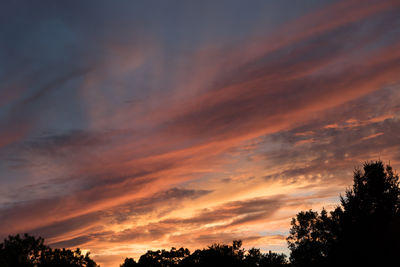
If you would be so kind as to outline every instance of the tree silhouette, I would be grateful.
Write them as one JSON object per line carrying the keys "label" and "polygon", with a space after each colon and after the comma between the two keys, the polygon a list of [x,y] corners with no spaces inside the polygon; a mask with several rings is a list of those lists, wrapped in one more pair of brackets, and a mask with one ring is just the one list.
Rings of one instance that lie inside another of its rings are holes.
{"label": "tree silhouette", "polygon": [[[177,249],[173,247],[170,251],[163,250],[151,251],[150,250],[145,254],[141,256],[138,262],[139,267],[140,266],[159,267],[171,266],[178,265],[182,259],[190,255],[190,251],[187,249],[181,248],[177,250]],[[131,265],[134,266],[136,265]]]}
{"label": "tree silhouette", "polygon": [[136,262],[133,258],[126,258],[123,264],[120,265],[120,267],[135,267],[140,265],[137,263]]}
{"label": "tree silhouette", "polygon": [[64,249],[53,249],[55,250],[50,249],[45,252],[42,256],[38,267],[51,267],[55,266],[62,267],[97,267],[97,264],[89,257],[89,253],[82,255],[79,248],[74,251],[68,249],[62,248]]}
{"label": "tree silhouette", "polygon": [[50,248],[44,245],[44,238],[36,238],[25,233],[22,237],[19,234],[14,236],[10,236],[6,239],[0,245],[0,267],[14,267],[36,266],[40,261],[41,256]]}
{"label": "tree silhouette", "polygon": [[250,267],[277,267],[288,266],[285,255],[270,252],[266,254],[261,253],[259,249],[253,248],[247,251],[242,248],[242,242],[239,240],[235,240],[232,245],[218,244],[214,244],[204,249],[199,249],[190,255],[190,250],[182,248],[178,249],[173,248],[169,251],[163,250],[149,251],[140,257],[140,258],[137,264],[133,258],[126,258],[124,262],[120,267],[131,267],[135,266],[146,267],[159,267],[182,266],[188,267],[192,266],[205,267],[233,267],[237,266]]}
{"label": "tree silhouette", "polygon": [[325,266],[328,264],[327,257],[333,251],[337,237],[340,231],[340,224],[339,222],[342,212],[341,208],[338,208],[329,213],[324,209],[322,210],[320,214],[311,210],[305,212],[303,211],[297,214],[296,218],[292,218],[290,233],[287,239],[288,241],[288,246],[291,251],[290,261],[296,266]]}
{"label": "tree silhouette", "polygon": [[243,265],[242,266],[250,267],[254,267],[258,266],[263,267],[276,267],[287,266],[288,264],[287,260],[286,259],[286,255],[282,254],[273,253],[270,251],[266,254],[261,253],[260,249],[253,248],[248,250],[243,261]]}
{"label": "tree silhouette", "polygon": [[301,212],[292,220],[290,234],[287,239],[291,254],[290,259],[294,266],[392,266],[391,263],[396,262],[399,249],[400,232],[398,227],[400,222],[400,198],[399,177],[395,174],[390,166],[386,166],[380,161],[364,163],[363,170],[356,169],[354,173],[354,183],[351,189],[346,190],[345,196],[341,198],[341,205],[328,214],[324,209],[320,214],[313,211]]}
{"label": "tree silhouette", "polygon": [[263,255],[260,250],[261,249],[254,248],[252,248],[248,250],[244,260],[244,266],[258,266],[258,264],[262,261],[263,257]]}
{"label": "tree silhouette", "polygon": [[341,216],[341,234],[339,237],[338,249],[335,258],[340,260],[338,263],[345,261],[351,265],[358,264],[363,264],[369,266],[388,266],[398,258],[400,234],[399,228],[400,218],[400,196],[399,177],[393,171],[391,166],[386,166],[380,161],[363,164],[363,171],[358,169],[354,173],[354,183],[352,189],[347,190],[345,196],[341,198],[341,203],[343,210],[343,216]]}
{"label": "tree silhouette", "polygon": [[98,267],[98,265],[90,258],[89,253],[82,255],[79,249],[72,251],[68,249],[53,249],[48,246],[44,245],[44,239],[40,237],[36,238],[25,233],[22,237],[19,234],[14,236],[10,236],[0,244],[0,267],[52,267],[56,266],[61,267]]}
{"label": "tree silhouette", "polygon": [[181,265],[184,266],[231,266],[233,267],[238,266],[242,266],[242,263],[245,251],[241,247],[243,242],[239,241],[233,241],[232,246],[226,245],[214,244],[205,249],[201,250],[196,250],[194,253],[182,260]]}

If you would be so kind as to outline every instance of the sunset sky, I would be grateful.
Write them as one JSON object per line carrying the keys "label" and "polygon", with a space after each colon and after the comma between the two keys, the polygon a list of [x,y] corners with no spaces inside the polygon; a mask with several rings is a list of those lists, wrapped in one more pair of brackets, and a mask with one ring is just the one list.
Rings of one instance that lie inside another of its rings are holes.
{"label": "sunset sky", "polygon": [[366,0],[324,1],[319,0],[235,1],[77,1],[27,1],[3,1],[0,5],[0,239],[12,234],[28,232],[43,237],[53,247],[78,247],[90,253],[102,267],[117,267],[127,256],[136,258],[148,250],[184,246],[192,250],[204,247],[214,242],[230,243],[235,239],[243,239],[244,246],[287,253],[286,239],[292,217],[301,210],[331,208],[338,204],[339,194],[352,184],[353,169],[365,161],[380,159],[400,169],[400,0]]}

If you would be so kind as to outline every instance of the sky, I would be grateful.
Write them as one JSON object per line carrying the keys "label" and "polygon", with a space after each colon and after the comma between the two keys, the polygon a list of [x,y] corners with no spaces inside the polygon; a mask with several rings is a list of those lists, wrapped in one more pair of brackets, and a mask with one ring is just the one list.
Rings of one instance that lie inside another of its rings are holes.
{"label": "sky", "polygon": [[215,242],[227,243],[240,238],[246,248],[257,247],[263,250],[288,253],[286,241],[291,219],[301,210],[333,209],[339,202],[339,194],[351,185],[354,168],[369,160],[380,160],[400,169],[400,2],[396,0],[209,1],[21,1],[2,1],[0,12],[0,237],[27,232],[42,237],[53,247],[81,248],[84,252],[89,251],[96,262],[105,267],[119,266],[126,257],[137,257],[148,250],[175,247],[202,248]]}

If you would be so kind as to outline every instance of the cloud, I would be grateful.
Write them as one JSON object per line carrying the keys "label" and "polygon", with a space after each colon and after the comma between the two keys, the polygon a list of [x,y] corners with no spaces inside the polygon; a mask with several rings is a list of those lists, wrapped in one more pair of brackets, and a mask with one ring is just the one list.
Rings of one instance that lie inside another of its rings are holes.
{"label": "cloud", "polygon": [[[83,233],[74,238],[56,242],[52,242],[53,245],[75,246],[93,242],[128,243],[134,242],[138,244],[156,240],[171,239],[171,242],[177,243],[178,239],[183,240],[187,234],[182,234],[182,230],[189,226],[191,228],[192,240],[195,243],[204,243],[206,240],[206,236],[214,236],[214,240],[219,237],[223,237],[222,241],[235,235],[239,239],[249,240],[262,239],[261,235],[250,236],[240,235],[239,233],[231,234],[223,234],[223,227],[212,227],[207,230],[202,228],[204,224],[216,223],[227,220],[232,222],[228,223],[228,226],[236,226],[261,219],[266,219],[275,213],[280,207],[280,200],[283,196],[275,196],[274,198],[264,199],[250,199],[242,201],[235,201],[226,203],[208,210],[203,210],[191,217],[186,219],[169,219],[137,226],[116,232],[102,230],[105,228],[99,228],[96,232],[91,234]],[[62,222],[61,224],[49,226],[42,230],[38,229],[34,231],[44,231],[48,234],[53,233],[55,237],[64,229],[82,229],[86,219],[99,221],[98,214],[92,214],[90,218],[86,216]],[[192,198],[199,193],[182,190],[182,193]],[[154,198],[151,209],[153,209],[160,204]],[[134,214],[135,211],[126,211],[126,214]],[[163,202],[168,201],[168,198],[163,198]],[[204,234],[211,231],[215,234]],[[122,206],[120,210],[125,210]],[[106,212],[108,217],[111,215]],[[178,197],[174,195],[173,198]]]}
{"label": "cloud", "polygon": [[[365,160],[375,160],[379,158],[386,160],[395,160],[395,165],[397,160],[394,152],[400,144],[395,140],[397,135],[396,130],[399,126],[397,106],[398,93],[396,93],[397,87],[390,88],[382,89],[355,100],[321,113],[313,120],[296,128],[274,134],[267,137],[268,142],[277,142],[285,144],[283,149],[271,151],[264,155],[264,159],[268,160],[271,165],[289,163],[287,167],[275,172],[270,173],[264,178],[271,179],[286,180],[290,182],[298,182],[306,180],[322,183],[351,183],[351,170]],[[384,101],[390,97],[391,101]]]}
{"label": "cloud", "polygon": [[[194,190],[186,189],[172,188],[165,191],[158,192],[149,197],[138,199],[133,202],[108,209],[100,210],[76,216],[75,208],[65,204],[69,200],[61,199],[55,203],[50,204],[46,201],[42,201],[42,215],[38,210],[34,210],[29,214],[27,214],[30,208],[22,205],[2,211],[2,220],[4,226],[9,221],[14,222],[19,220],[15,217],[22,214],[21,220],[25,220],[31,219],[30,223],[24,221],[20,221],[17,225],[9,226],[6,232],[1,233],[4,237],[11,231],[19,231],[20,227],[30,232],[45,237],[51,244],[66,243],[76,244],[80,241],[88,241],[100,234],[91,235],[86,233],[92,233],[102,232],[106,225],[110,226],[122,224],[126,222],[135,221],[138,216],[156,212],[157,216],[163,216],[171,212],[183,201],[193,200],[206,195],[211,191],[201,190]],[[36,223],[34,219],[45,215],[47,224],[39,227],[35,227]],[[60,216],[59,209],[70,216],[64,217]],[[55,217],[48,217],[49,213],[55,213]],[[69,242],[68,237],[77,236],[73,238]],[[143,234],[144,228],[141,231]],[[83,207],[76,207],[80,209]],[[72,215],[74,217],[68,218]]]}
{"label": "cloud", "polygon": [[[162,222],[173,225],[179,224],[184,225],[205,225],[214,223],[230,221],[230,225],[238,224],[261,218],[266,218],[274,213],[281,206],[280,199],[283,196],[277,196],[272,199],[253,199],[245,201],[237,201],[225,203],[226,204],[210,209],[206,209],[194,216],[187,219],[169,219]],[[238,217],[245,215],[239,219]]]}
{"label": "cloud", "polygon": [[[39,118],[33,115],[37,112],[35,109],[39,103],[43,101],[43,98],[50,93],[58,89],[68,83],[80,77],[88,72],[90,70],[78,70],[55,78],[54,80],[46,81],[44,85],[39,85],[39,87],[34,90],[32,94],[27,97],[15,102],[5,114],[0,114],[4,117],[0,122],[0,126],[2,130],[0,130],[0,146],[5,146],[22,140],[35,126]],[[25,92],[30,87],[25,86]]]}

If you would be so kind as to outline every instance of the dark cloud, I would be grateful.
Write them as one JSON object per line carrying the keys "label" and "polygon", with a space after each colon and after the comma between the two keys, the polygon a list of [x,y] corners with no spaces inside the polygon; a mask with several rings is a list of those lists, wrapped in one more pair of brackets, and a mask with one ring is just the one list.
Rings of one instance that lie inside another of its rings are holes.
{"label": "dark cloud", "polygon": [[84,235],[86,236],[81,236],[74,238],[58,242],[50,243],[49,245],[53,247],[59,248],[60,247],[67,247],[65,248],[72,247],[78,247],[92,240],[93,239],[92,236],[88,235]]}
{"label": "dark cloud", "polygon": [[45,134],[25,143],[20,149],[22,150],[41,155],[42,154],[48,155],[50,157],[55,157],[62,154],[66,152],[70,155],[73,153],[81,153],[86,150],[90,148],[106,144],[112,140],[110,134],[104,133],[95,133],[87,132],[80,130],[72,130],[66,133],[54,134]]}
{"label": "dark cloud", "polygon": [[59,236],[60,234],[64,234],[81,229],[84,229],[91,225],[99,226],[98,224],[104,216],[103,212],[95,212],[91,213],[65,220],[48,225],[38,228],[31,230],[30,232],[36,235],[42,236],[46,238],[53,238]]}

